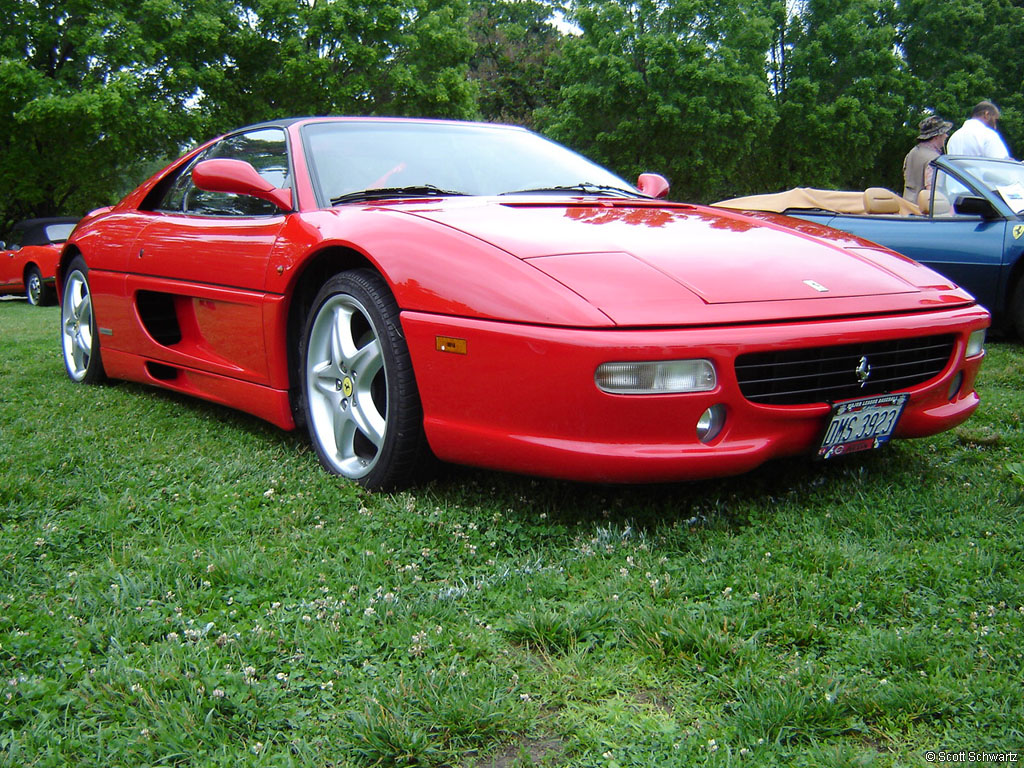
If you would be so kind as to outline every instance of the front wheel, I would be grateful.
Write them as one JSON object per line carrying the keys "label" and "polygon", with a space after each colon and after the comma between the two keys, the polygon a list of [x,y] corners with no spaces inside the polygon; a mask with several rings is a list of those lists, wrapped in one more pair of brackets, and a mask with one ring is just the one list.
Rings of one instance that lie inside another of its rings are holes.
{"label": "front wheel", "polygon": [[312,442],[325,469],[356,481],[370,489],[393,489],[414,482],[428,455],[423,428],[423,415],[408,348],[401,330],[398,307],[385,281],[371,270],[354,270],[335,275],[324,284],[313,303],[302,338],[300,369],[305,415]]}
{"label": "front wheel", "polygon": [[101,359],[91,292],[88,281],[88,269],[82,257],[76,257],[69,266],[65,281],[61,304],[61,336],[63,356],[68,376],[74,381],[84,383],[97,383],[105,378]]}

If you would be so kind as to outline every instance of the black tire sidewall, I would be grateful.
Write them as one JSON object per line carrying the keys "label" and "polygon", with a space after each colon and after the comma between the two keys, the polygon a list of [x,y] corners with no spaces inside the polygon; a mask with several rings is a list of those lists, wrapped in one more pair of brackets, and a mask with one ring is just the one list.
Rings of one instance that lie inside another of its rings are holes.
{"label": "black tire sidewall", "polygon": [[[45,303],[45,286],[42,281],[42,277],[40,271],[34,265],[28,269],[25,281],[25,294],[29,304],[33,306],[43,306]],[[33,300],[31,288],[33,280],[38,281],[39,287],[39,295],[38,300]]]}
{"label": "black tire sidewall", "polygon": [[423,436],[422,409],[412,370],[411,360],[400,324],[398,307],[385,281],[372,270],[360,269],[339,273],[324,283],[317,295],[307,316],[300,341],[299,368],[301,407],[311,440],[322,465],[331,472],[337,472],[316,437],[306,375],[311,333],[316,319],[326,302],[337,295],[349,295],[365,309],[381,347],[387,390],[387,409],[384,439],[373,467],[366,475],[349,478],[371,490],[387,490],[399,488],[412,483],[422,462],[425,443]]}
{"label": "black tire sidewall", "polygon": [[1010,326],[1016,333],[1018,340],[1024,341],[1024,274],[1021,274],[1012,295],[1009,308]]}
{"label": "black tire sidewall", "polygon": [[61,350],[66,372],[69,378],[76,383],[93,384],[103,381],[105,377],[100,351],[100,344],[96,321],[95,302],[92,302],[90,316],[90,327],[92,342],[89,358],[84,377],[79,380],[75,379],[71,371],[64,346],[63,330],[63,321],[64,303],[69,297],[68,285],[72,277],[76,272],[81,274],[91,300],[93,296],[92,288],[89,282],[89,270],[82,256],[76,256],[68,265],[61,298]]}

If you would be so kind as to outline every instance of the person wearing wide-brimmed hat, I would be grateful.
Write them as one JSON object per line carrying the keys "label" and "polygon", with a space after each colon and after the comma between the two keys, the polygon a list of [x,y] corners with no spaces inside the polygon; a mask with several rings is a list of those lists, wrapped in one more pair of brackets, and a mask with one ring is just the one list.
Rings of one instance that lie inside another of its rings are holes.
{"label": "person wearing wide-brimmed hat", "polygon": [[919,133],[916,144],[905,157],[903,168],[905,184],[903,196],[906,200],[916,203],[921,189],[931,189],[934,170],[929,163],[942,154],[952,125],[935,114],[923,119],[919,124]]}

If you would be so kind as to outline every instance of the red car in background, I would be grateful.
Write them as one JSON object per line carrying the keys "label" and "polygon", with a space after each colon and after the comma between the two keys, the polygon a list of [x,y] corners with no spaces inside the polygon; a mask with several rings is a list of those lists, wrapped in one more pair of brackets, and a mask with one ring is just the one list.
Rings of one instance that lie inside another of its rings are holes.
{"label": "red car in background", "polygon": [[15,225],[7,241],[0,241],[0,294],[24,293],[30,304],[40,306],[53,303],[56,294],[54,288],[56,267],[62,245],[67,239],[79,219],[59,217],[24,220]]}
{"label": "red car in background", "polygon": [[979,403],[974,387],[990,316],[971,296],[926,267],[867,241],[808,223],[665,201],[667,181],[645,173],[636,186],[553,142],[523,129],[485,124],[372,118],[303,118],[252,125],[205,144],[164,169],[112,208],[83,221],[64,249],[59,268],[63,355],[70,379],[91,384],[107,376],[147,383],[239,408],[288,429],[305,424],[324,467],[373,489],[408,485],[430,458],[529,474],[602,482],[670,481],[742,473],[774,457],[806,454],[824,459],[946,430],[967,419]]}

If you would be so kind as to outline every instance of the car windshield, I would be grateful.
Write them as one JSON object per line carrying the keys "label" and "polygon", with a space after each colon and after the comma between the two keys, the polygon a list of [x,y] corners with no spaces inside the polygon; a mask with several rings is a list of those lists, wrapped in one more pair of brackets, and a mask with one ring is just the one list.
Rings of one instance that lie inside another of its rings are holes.
{"label": "car windshield", "polygon": [[518,128],[472,124],[444,124],[371,121],[336,121],[312,123],[303,128],[303,140],[321,204],[407,196],[472,195],[497,195],[521,192],[569,192],[573,194],[605,194],[636,196],[640,194],[632,185],[583,157],[536,134]]}
{"label": "car windshield", "polygon": [[1024,165],[1014,162],[972,157],[950,160],[950,164],[957,168],[965,178],[972,180],[977,186],[990,192],[997,197],[1002,197],[1015,213],[1024,210]]}

